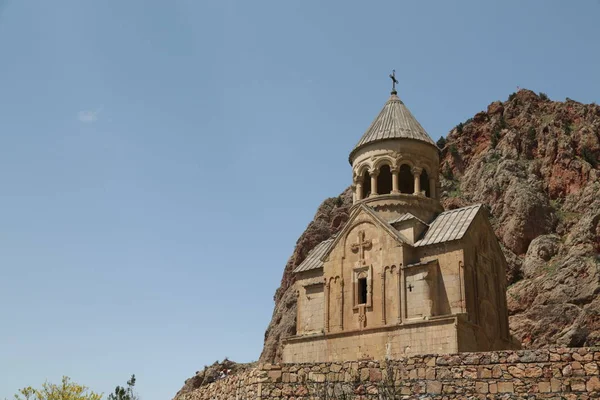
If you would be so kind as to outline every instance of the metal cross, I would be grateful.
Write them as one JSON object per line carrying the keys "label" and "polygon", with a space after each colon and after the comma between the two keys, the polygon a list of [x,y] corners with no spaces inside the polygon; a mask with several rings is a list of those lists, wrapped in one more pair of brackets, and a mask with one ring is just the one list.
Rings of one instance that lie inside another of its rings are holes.
{"label": "metal cross", "polygon": [[396,91],[395,85],[399,82],[398,81],[395,76],[395,70],[393,70],[393,73],[388,76],[392,79],[393,84],[393,88],[392,93],[395,93]]}
{"label": "metal cross", "polygon": [[359,254],[360,260],[364,262],[364,251],[369,249],[370,248],[372,244],[371,240],[365,240],[365,232],[363,231],[359,231],[358,234],[358,243],[352,244],[351,248],[353,252],[359,251]]}
{"label": "metal cross", "polygon": [[413,291],[411,290],[415,287],[413,286],[411,286],[413,285],[409,283],[408,288],[411,293]]}

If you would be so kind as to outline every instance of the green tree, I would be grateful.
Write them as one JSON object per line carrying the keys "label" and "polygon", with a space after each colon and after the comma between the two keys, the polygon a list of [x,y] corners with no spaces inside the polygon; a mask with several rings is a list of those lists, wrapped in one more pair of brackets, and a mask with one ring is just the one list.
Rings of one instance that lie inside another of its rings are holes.
{"label": "green tree", "polygon": [[138,396],[133,390],[136,380],[135,375],[132,375],[130,379],[127,382],[127,387],[116,386],[114,393],[110,394],[108,397],[109,400],[139,400]]}
{"label": "green tree", "polygon": [[436,143],[439,149],[443,149],[445,147],[446,143],[446,139],[442,136],[441,136]]}
{"label": "green tree", "polygon": [[63,376],[61,384],[53,384],[45,382],[40,389],[36,389],[30,386],[19,390],[18,394],[15,395],[15,400],[101,400],[102,395],[89,390],[88,387],[72,382],[69,377]]}

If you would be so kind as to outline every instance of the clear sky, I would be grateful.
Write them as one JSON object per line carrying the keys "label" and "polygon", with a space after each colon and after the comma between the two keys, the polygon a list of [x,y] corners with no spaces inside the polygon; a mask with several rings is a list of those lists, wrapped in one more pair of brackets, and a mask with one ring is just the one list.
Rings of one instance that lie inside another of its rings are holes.
{"label": "clear sky", "polygon": [[200,368],[225,357],[244,362],[258,359],[273,306],[273,294],[296,241],[324,198],[338,195],[352,180],[346,156],[389,97],[391,69],[396,68],[399,95],[435,140],[494,100],[505,99],[520,86],[547,93],[552,99],[600,102],[600,0],[459,1],[185,0],[0,0],[0,398],[9,397],[20,387],[59,380],[63,374],[106,394],[135,372],[142,400],[167,400]]}

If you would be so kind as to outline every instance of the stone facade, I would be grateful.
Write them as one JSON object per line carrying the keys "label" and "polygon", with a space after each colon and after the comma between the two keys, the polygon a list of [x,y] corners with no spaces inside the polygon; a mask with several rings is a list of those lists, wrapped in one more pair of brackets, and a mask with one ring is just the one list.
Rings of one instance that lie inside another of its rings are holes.
{"label": "stone facade", "polygon": [[506,299],[506,261],[483,207],[477,205],[444,212],[439,200],[439,151],[432,140],[396,95],[392,94],[384,108],[349,156],[353,172],[354,202],[348,222],[336,236],[318,245],[296,269],[297,313],[296,334],[284,340],[283,362],[314,362],[391,359],[414,354],[515,349],[520,345],[510,337]]}
{"label": "stone facade", "polygon": [[559,349],[505,351],[478,353],[462,353],[451,355],[429,355],[406,357],[391,361],[361,361],[329,363],[279,364],[261,364],[256,369],[223,379],[180,396],[175,400],[247,400],[262,399],[285,400],[332,399],[415,399],[419,398],[462,399],[581,399],[600,398],[600,348]]}

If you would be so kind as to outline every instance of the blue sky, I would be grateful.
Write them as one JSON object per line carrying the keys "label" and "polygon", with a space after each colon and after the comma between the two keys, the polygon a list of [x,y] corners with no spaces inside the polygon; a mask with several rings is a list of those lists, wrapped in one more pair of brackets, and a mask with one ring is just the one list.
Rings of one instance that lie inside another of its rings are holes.
{"label": "blue sky", "polygon": [[554,100],[600,101],[600,52],[598,48],[600,1],[345,1],[55,0],[0,0],[0,354],[0,398],[9,397],[20,387],[59,380],[63,374],[106,394],[135,372],[143,400],[169,400],[194,372],[224,356],[243,362],[258,359],[273,306],[273,295],[295,242],[324,198],[338,195],[352,180],[347,155],[386,101],[390,91],[389,73],[396,68],[399,95],[435,140],[495,100],[504,99],[519,86],[545,92]]}

